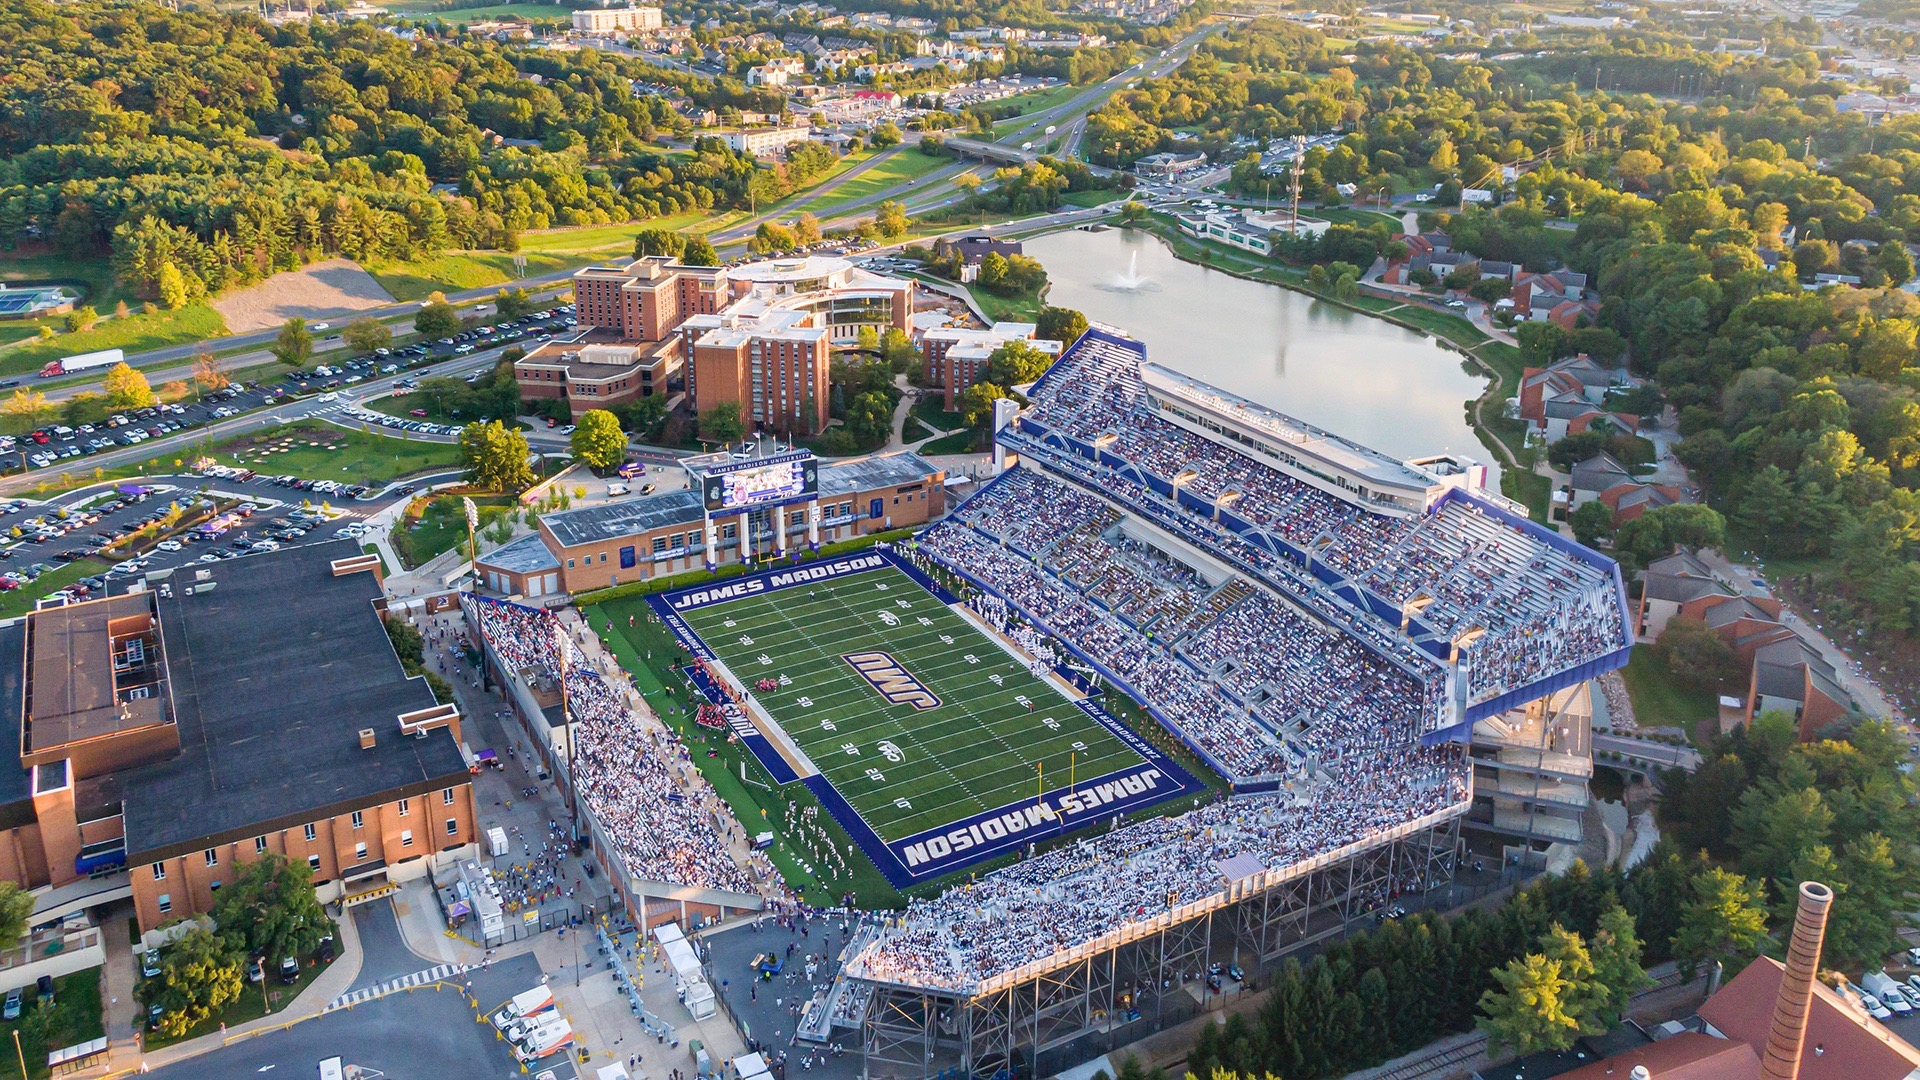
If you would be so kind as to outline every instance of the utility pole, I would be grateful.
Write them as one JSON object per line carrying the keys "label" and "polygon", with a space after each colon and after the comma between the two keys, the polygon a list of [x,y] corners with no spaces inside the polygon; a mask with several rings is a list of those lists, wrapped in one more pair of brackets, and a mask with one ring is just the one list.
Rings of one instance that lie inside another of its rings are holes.
{"label": "utility pole", "polygon": [[1290,180],[1291,215],[1289,225],[1290,237],[1297,238],[1299,229],[1298,221],[1302,174],[1304,167],[1304,155],[1306,151],[1306,137],[1302,134],[1295,134],[1293,140],[1295,154]]}

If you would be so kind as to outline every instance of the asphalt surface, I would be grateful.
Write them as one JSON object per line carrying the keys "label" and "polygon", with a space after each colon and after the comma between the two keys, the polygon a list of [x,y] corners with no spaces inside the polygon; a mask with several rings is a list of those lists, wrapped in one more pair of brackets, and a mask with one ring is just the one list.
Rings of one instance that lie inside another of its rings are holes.
{"label": "asphalt surface", "polygon": [[[318,1063],[330,1056],[393,1078],[459,1077],[465,1080],[518,1080],[526,1075],[514,1058],[508,1043],[497,1038],[491,1025],[475,1022],[475,1009],[453,988],[421,989],[391,995],[234,1044],[153,1071],[150,1075],[183,1080],[258,1080],[263,1076],[293,1080],[316,1076]],[[539,964],[531,955],[524,955],[466,974],[481,1008],[490,1009],[540,980]],[[545,1067],[564,1064],[564,1055],[542,1062]]]}
{"label": "asphalt surface", "polygon": [[437,965],[439,961],[425,959],[410,950],[401,934],[391,900],[384,899],[356,906],[351,912],[362,953],[362,966],[348,992],[372,987]]}

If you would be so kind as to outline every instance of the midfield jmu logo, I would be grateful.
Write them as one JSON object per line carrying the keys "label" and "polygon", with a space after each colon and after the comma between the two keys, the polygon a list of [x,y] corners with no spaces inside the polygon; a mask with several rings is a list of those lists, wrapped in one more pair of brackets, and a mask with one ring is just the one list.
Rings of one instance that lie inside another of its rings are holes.
{"label": "midfield jmu logo", "polygon": [[941,699],[906,670],[890,653],[883,651],[868,651],[842,655],[843,659],[865,678],[884,699],[893,704],[908,704],[919,710],[935,709],[942,704]]}

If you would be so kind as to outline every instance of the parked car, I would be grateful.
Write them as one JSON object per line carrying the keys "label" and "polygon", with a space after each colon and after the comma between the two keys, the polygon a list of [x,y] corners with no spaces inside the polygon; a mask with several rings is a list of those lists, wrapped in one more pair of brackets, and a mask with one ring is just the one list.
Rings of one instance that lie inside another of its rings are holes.
{"label": "parked car", "polygon": [[20,987],[9,991],[6,996],[3,1007],[0,1007],[0,1019],[11,1021],[18,1019],[21,1013],[23,996],[23,991]]}
{"label": "parked car", "polygon": [[298,981],[301,971],[301,965],[296,957],[289,956],[282,959],[279,968],[279,978],[282,983],[290,985]]}

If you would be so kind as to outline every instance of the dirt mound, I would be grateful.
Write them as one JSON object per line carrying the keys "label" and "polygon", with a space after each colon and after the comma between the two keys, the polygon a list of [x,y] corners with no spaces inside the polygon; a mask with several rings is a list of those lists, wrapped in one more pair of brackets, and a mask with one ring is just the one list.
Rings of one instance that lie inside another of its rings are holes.
{"label": "dirt mound", "polygon": [[255,286],[218,298],[211,305],[223,315],[230,330],[235,333],[281,326],[288,318],[331,319],[395,302],[375,278],[351,260],[337,259],[314,263],[301,270],[280,273]]}

